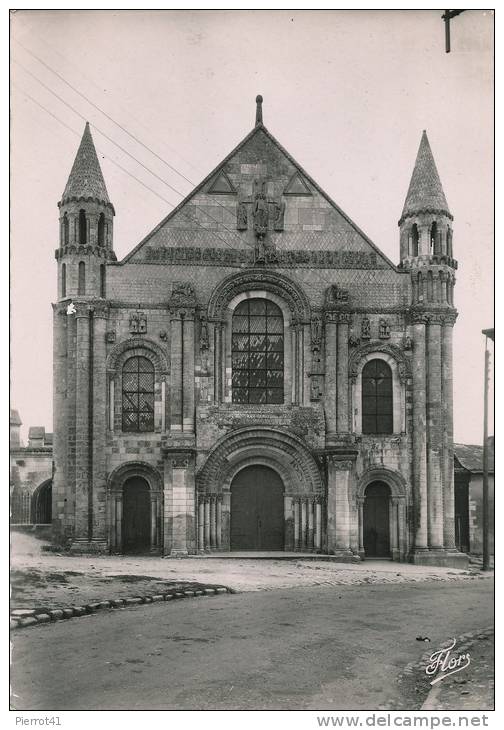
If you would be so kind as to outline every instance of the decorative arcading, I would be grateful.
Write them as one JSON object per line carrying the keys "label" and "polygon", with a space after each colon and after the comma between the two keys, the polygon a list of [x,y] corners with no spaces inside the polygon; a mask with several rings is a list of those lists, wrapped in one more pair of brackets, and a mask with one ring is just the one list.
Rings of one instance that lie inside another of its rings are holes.
{"label": "decorative arcading", "polygon": [[259,288],[275,294],[285,300],[291,311],[293,318],[299,322],[309,322],[311,318],[310,306],[307,297],[300,287],[287,277],[274,271],[266,271],[262,269],[251,269],[239,273],[233,274],[222,281],[215,289],[210,298],[208,305],[208,319],[212,321],[222,321],[229,301],[236,295]]}
{"label": "decorative arcading", "polygon": [[381,341],[371,341],[361,345],[352,352],[349,363],[349,376],[352,382],[356,382],[359,369],[359,365],[363,358],[370,354],[379,353],[383,353],[392,357],[398,363],[398,371],[399,377],[402,383],[412,376],[410,359],[405,356],[403,351],[398,347],[392,344]]}
{"label": "decorative arcading", "polygon": [[81,256],[86,255],[93,255],[99,258],[102,258],[106,260],[115,261],[117,260],[115,252],[105,246],[82,244],[71,244],[55,250],[55,257],[57,260],[69,255],[77,255]]}
{"label": "decorative arcading", "polygon": [[[274,429],[262,426],[257,426],[238,429],[229,433],[221,439],[211,451],[205,463],[198,472],[196,478],[198,492],[209,492],[222,489],[225,482],[226,473],[229,472],[232,456],[237,452],[243,453],[244,460],[247,460],[246,449],[258,448],[260,453],[274,464],[276,460],[289,470],[293,471],[301,486],[308,493],[323,493],[324,489],[319,469],[315,460],[301,440],[295,436],[282,429]],[[293,485],[286,484],[287,489]]]}
{"label": "decorative arcading", "polygon": [[116,344],[112,349],[107,358],[106,365],[107,372],[112,373],[116,373],[120,366],[125,354],[129,356],[140,355],[145,355],[146,350],[149,353],[156,371],[160,375],[167,374],[169,371],[168,361],[165,353],[158,343],[143,334],[141,337],[132,337]]}

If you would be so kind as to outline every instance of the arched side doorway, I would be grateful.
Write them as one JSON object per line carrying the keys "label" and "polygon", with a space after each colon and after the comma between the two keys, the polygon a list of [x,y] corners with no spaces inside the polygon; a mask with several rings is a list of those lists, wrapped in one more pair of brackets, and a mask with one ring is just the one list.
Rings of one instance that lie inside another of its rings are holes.
{"label": "arched side doorway", "polygon": [[363,509],[363,542],[365,557],[370,558],[391,558],[390,547],[390,518],[389,513],[390,491],[388,485],[383,482],[377,481],[366,486]]}
{"label": "arched side doorway", "polygon": [[279,551],[284,549],[284,485],[279,475],[272,469],[266,466],[254,465],[243,468],[234,478],[231,485],[231,517],[230,550],[261,551]]}
{"label": "arched side doorway", "polygon": [[123,506],[122,523],[123,553],[142,553],[150,550],[151,534],[151,521],[150,490],[147,482],[143,477],[134,476],[125,481],[123,487]]}
{"label": "arched side doorway", "polygon": [[39,486],[32,496],[32,516],[31,520],[32,524],[52,524],[52,480],[48,480]]}
{"label": "arched side doorway", "polygon": [[163,484],[161,476],[155,468],[145,462],[129,462],[119,467],[109,475],[107,490],[108,506],[109,548],[112,553],[159,553],[162,545],[163,505]]}
{"label": "arched side doorway", "polygon": [[375,467],[368,470],[361,477],[357,486],[358,527],[359,533],[359,553],[362,559],[373,557],[390,558],[397,561],[404,561],[408,559],[409,541],[407,517],[408,493],[408,487],[403,475],[393,470]]}

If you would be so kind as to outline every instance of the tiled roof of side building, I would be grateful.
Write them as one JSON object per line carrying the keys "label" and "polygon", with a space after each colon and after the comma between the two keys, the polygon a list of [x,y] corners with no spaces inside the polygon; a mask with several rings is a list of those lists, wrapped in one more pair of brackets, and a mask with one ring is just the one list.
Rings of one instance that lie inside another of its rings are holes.
{"label": "tiled roof of side building", "polygon": [[18,411],[14,409],[10,409],[10,425],[22,425],[22,422],[19,415]]}
{"label": "tiled roof of side building", "polygon": [[[483,471],[483,446],[478,445],[454,444],[454,453],[461,466],[471,472],[479,473]],[[489,471],[494,472],[494,455],[493,440],[489,439],[488,465]]]}
{"label": "tiled roof of side building", "polygon": [[91,198],[95,199],[106,204],[110,202],[88,122],[85,128],[62,198],[62,203],[70,199]]}
{"label": "tiled roof of side building", "polygon": [[402,213],[402,218],[408,215],[427,210],[443,211],[450,215],[448,205],[434,159],[427,135],[424,129],[422,136],[414,168]]}

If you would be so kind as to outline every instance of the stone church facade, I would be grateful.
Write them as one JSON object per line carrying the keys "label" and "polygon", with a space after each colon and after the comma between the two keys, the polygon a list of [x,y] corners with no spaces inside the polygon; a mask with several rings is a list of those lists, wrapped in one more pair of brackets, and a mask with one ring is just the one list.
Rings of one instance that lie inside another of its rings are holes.
{"label": "stone church facade", "polygon": [[289,551],[327,553],[349,561],[372,556],[428,564],[462,565],[467,557],[456,550],[454,523],[452,333],[456,317],[453,296],[456,264],[452,249],[452,219],[424,131],[400,222],[400,262],[395,266],[363,233],[276,140],[262,122],[262,97],[256,99],[256,126],[207,178],[120,262],[113,251],[113,210],[87,125],[60,204],[60,242],[57,250],[58,296],[54,309],[54,423],[53,540],[78,551],[145,552],[170,556],[222,551]]}

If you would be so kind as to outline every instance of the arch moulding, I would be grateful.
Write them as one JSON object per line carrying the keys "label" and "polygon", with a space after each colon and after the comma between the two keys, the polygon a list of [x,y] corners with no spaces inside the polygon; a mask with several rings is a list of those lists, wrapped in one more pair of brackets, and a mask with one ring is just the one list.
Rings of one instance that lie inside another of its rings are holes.
{"label": "arch moulding", "polygon": [[145,462],[139,461],[128,462],[114,469],[109,476],[107,483],[107,490],[109,494],[116,494],[121,493],[125,482],[132,477],[140,477],[146,480],[149,485],[151,493],[161,493],[163,490],[163,480],[160,474],[155,467]]}
{"label": "arch moulding", "polygon": [[214,493],[229,490],[233,479],[242,469],[252,465],[262,464],[275,470],[283,480],[287,491],[292,494],[311,493],[323,494],[324,488],[319,469],[313,457],[300,439],[283,430],[259,426],[239,429],[229,433],[221,439],[211,451],[205,462],[196,475],[197,490],[201,493]]}
{"label": "arch moulding", "polygon": [[169,372],[168,361],[165,353],[158,343],[146,336],[140,337],[133,337],[118,343],[113,347],[107,358],[106,365],[107,372],[112,374],[117,372],[122,364],[128,357],[137,356],[145,356],[145,352],[148,352],[154,365],[155,369],[158,374],[166,374]]}
{"label": "arch moulding", "polygon": [[224,317],[229,302],[239,294],[255,290],[268,291],[283,299],[288,305],[293,319],[298,322],[309,322],[311,312],[308,300],[301,287],[282,274],[272,271],[266,271],[262,269],[250,269],[228,276],[216,287],[211,296],[208,305],[208,319],[215,321],[222,321]]}
{"label": "arch moulding", "polygon": [[388,343],[380,342],[370,342],[356,348],[350,357],[349,368],[349,375],[353,383],[356,383],[360,368],[367,356],[376,354],[379,359],[380,354],[389,355],[397,364],[397,370],[399,378],[402,384],[412,375],[410,361],[399,347]]}
{"label": "arch moulding", "polygon": [[365,472],[358,481],[356,493],[357,499],[364,499],[366,487],[374,481],[381,481],[387,484],[391,491],[392,498],[406,499],[406,484],[404,479],[398,472],[383,468],[372,468]]}

